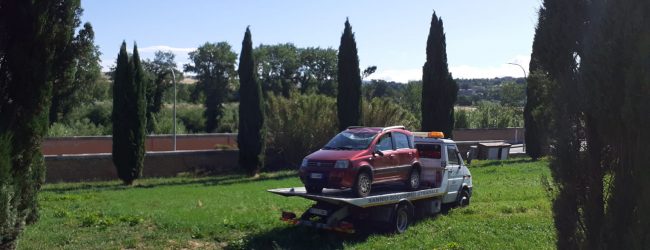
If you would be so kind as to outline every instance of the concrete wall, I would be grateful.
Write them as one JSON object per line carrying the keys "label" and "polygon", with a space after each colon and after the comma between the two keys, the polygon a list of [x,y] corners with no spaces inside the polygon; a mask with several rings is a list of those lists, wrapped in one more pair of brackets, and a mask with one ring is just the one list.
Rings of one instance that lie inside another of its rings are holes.
{"label": "concrete wall", "polygon": [[[77,137],[51,137],[44,140],[42,144],[42,151],[44,155],[79,154],[87,154],[112,153],[112,136],[79,136]],[[215,145],[225,145],[231,147],[236,147],[237,134],[225,133],[221,134],[199,134],[177,135],[177,150],[204,150],[215,149]],[[151,136],[147,136],[145,146],[147,151],[168,151],[172,150],[173,139],[172,135],[155,135]]]}
{"label": "concrete wall", "polygon": [[[42,144],[42,150],[44,155],[82,154],[112,153],[112,136],[81,136],[79,137],[56,137],[46,138]],[[454,130],[454,140],[459,141],[479,141],[494,140],[505,141],[512,144],[519,144],[523,142],[524,138],[524,128],[506,128],[504,129],[464,129]],[[224,133],[222,134],[199,134],[177,135],[177,150],[206,150],[215,149],[215,145],[224,145],[229,147],[236,148],[237,133]],[[170,151],[172,148],[172,135],[155,135],[146,137],[146,151]]]}
{"label": "concrete wall", "polygon": [[[213,174],[227,173],[236,171],[238,167],[238,150],[202,150],[200,151],[153,152],[148,152],[145,157],[145,163],[143,171],[143,177],[172,177],[183,172],[207,172]],[[102,154],[76,155],[69,155],[61,156],[53,155],[45,156],[46,171],[46,182],[66,182],[92,180],[118,180],[116,171],[112,161],[112,157],[110,153],[104,153]]]}
{"label": "concrete wall", "polygon": [[453,131],[454,139],[456,141],[488,141],[492,140],[505,141],[512,144],[519,144],[523,143],[524,139],[524,128],[503,128],[501,129],[458,129]]}

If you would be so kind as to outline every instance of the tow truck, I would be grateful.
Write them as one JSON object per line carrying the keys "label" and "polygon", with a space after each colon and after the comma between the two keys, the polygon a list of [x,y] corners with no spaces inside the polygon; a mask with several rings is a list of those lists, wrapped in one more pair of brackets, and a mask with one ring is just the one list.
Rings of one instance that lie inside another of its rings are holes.
{"label": "tow truck", "polygon": [[439,213],[443,204],[462,206],[469,205],[472,192],[472,181],[470,171],[465,165],[454,141],[449,139],[443,139],[444,135],[440,132],[414,132],[412,139],[418,151],[422,166],[421,181],[423,187],[418,190],[410,191],[403,186],[387,185],[373,187],[372,191],[367,197],[357,198],[349,189],[325,189],[319,194],[308,193],[304,187],[279,188],[266,191],[286,197],[298,197],[315,201],[315,203],[298,217],[294,212],[282,211],[281,219],[291,224],[347,233],[355,233],[359,228],[379,226],[397,233],[405,232],[415,217],[422,217]]}

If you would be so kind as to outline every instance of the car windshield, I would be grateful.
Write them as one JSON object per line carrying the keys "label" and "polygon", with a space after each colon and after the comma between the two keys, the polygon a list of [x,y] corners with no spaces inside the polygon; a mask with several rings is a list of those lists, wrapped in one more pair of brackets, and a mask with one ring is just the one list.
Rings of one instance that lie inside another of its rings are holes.
{"label": "car windshield", "polygon": [[378,133],[360,132],[356,133],[345,131],[338,134],[325,145],[322,149],[331,150],[360,150],[368,148],[373,139]]}

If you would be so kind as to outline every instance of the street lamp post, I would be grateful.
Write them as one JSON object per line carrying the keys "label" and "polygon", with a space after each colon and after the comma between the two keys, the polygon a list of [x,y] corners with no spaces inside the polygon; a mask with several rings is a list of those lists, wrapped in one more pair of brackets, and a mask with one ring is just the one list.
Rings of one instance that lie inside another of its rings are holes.
{"label": "street lamp post", "polygon": [[524,81],[526,81],[527,75],[525,70],[524,67],[517,63],[508,63],[506,64],[515,65],[521,68],[521,69],[524,74]]}
{"label": "street lamp post", "polygon": [[[520,67],[524,75],[524,83],[526,83],[527,75],[525,70],[523,66],[517,63],[511,62],[506,64],[514,65]],[[522,148],[523,146],[523,151],[526,152],[526,139],[524,135],[523,143]],[[517,131],[516,132],[517,134]]]}
{"label": "street lamp post", "polygon": [[177,131],[176,130],[176,99],[177,95],[176,82],[175,76],[174,69],[171,69],[173,85],[174,98],[173,103],[173,151],[176,151],[177,147],[176,146],[177,139],[176,136]]}

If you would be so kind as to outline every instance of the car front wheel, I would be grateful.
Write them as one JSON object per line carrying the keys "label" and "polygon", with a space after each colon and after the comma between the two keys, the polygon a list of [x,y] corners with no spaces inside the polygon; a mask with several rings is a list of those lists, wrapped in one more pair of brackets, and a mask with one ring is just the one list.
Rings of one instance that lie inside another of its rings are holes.
{"label": "car front wheel", "polygon": [[359,197],[365,197],[369,195],[371,190],[372,181],[370,175],[367,171],[361,171],[357,176],[357,178],[353,187],[353,191],[356,196]]}
{"label": "car front wheel", "polygon": [[457,206],[464,207],[464,206],[468,206],[470,203],[470,197],[469,192],[465,189],[464,188],[461,192],[457,202]]}

